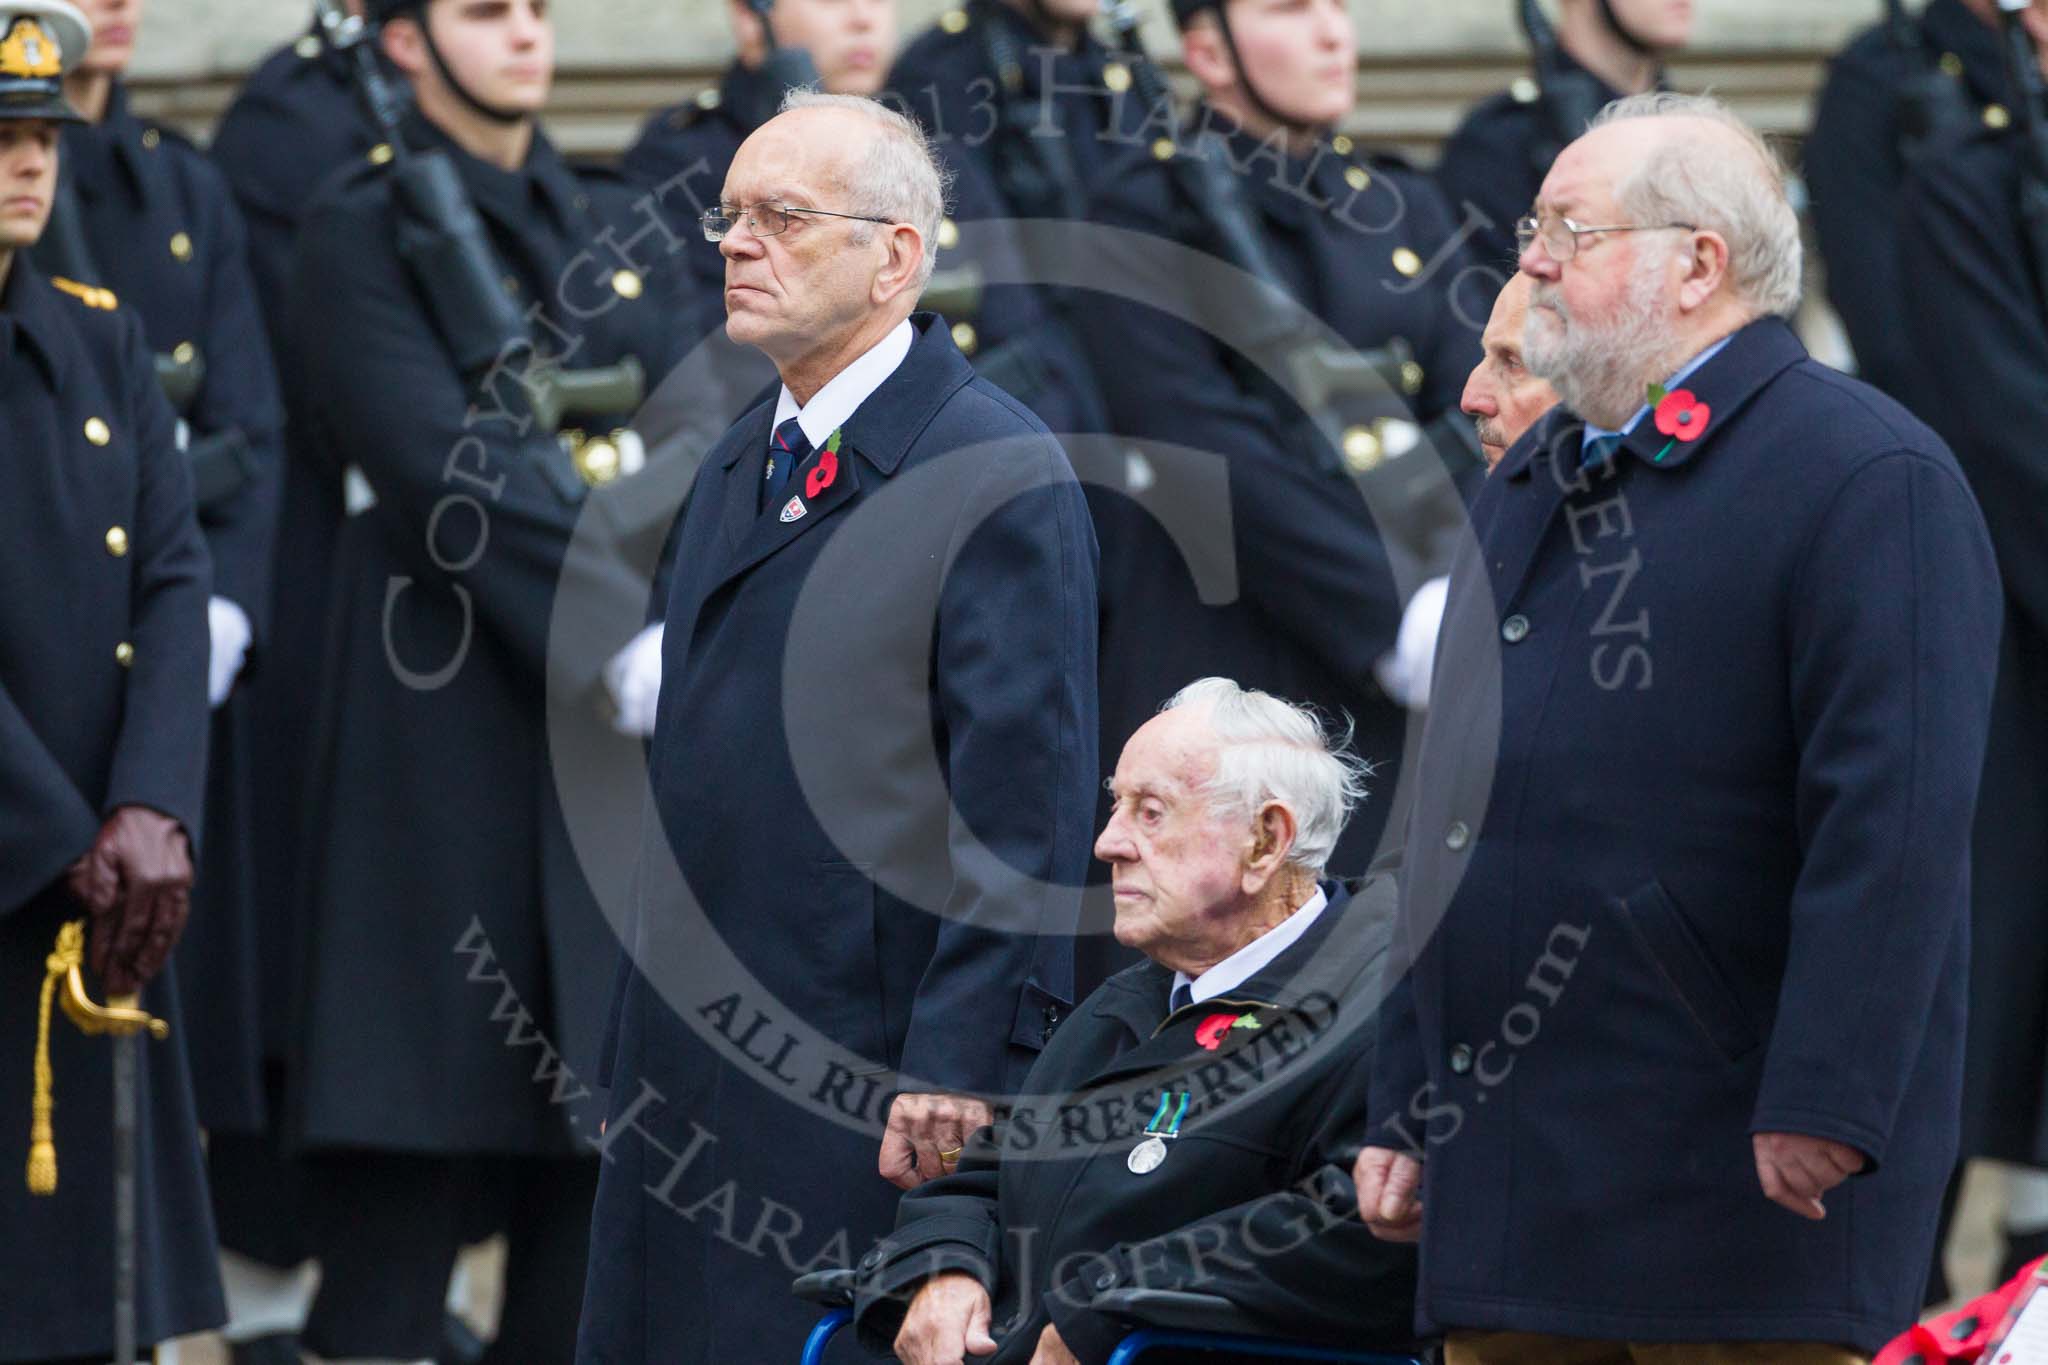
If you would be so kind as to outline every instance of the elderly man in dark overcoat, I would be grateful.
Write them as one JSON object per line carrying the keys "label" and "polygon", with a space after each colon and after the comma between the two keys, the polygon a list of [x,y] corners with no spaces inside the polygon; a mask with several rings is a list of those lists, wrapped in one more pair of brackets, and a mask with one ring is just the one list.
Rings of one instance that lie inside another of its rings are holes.
{"label": "elderly man in dark overcoat", "polygon": [[1023,405],[976,375],[937,315],[914,312],[943,218],[942,178],[928,142],[911,120],[857,96],[800,94],[742,145],[705,227],[725,253],[727,335],[770,356],[783,379],[705,458],[679,531],[651,764],[653,805],[609,1070],[611,1100],[578,1359],[590,1364],[794,1359],[812,1315],[787,1294],[792,1274],[851,1262],[890,1225],[900,1188],[937,1176],[1023,1075],[1072,1002],[1072,931],[1094,810],[1095,542],[1080,489],[1060,447]]}
{"label": "elderly man in dark overcoat", "polygon": [[857,1325],[871,1344],[891,1344],[905,1365],[952,1365],[966,1355],[1022,1365],[1101,1365],[1129,1328],[1097,1295],[1115,1289],[1196,1291],[1222,1297],[1269,1331],[1299,1341],[1399,1345],[1409,1338],[1415,1267],[1407,1248],[1378,1243],[1358,1218],[1347,1175],[1371,1080],[1357,1058],[1370,1049],[1395,898],[1389,874],[1345,882],[1324,877],[1326,860],[1363,789],[1363,771],[1311,709],[1214,677],[1186,686],[1126,744],[1113,779],[1114,809],[1095,850],[1112,867],[1118,941],[1149,959],[1116,975],[1090,996],[1044,1052],[1013,1111],[976,1135],[958,1170],[903,1197],[894,1234],[861,1260]]}
{"label": "elderly man in dark overcoat", "polygon": [[1521,269],[1535,280],[1526,355],[1562,400],[1506,457],[1475,501],[1476,545],[1453,569],[1438,676],[1462,681],[1435,694],[1406,854],[1401,951],[1413,964],[1382,1028],[1371,1132],[1357,1172],[1363,1211],[1387,1237],[1422,1237],[1421,1320],[1447,1331],[1450,1362],[1857,1361],[1914,1320],[1956,1137],[1968,945],[1969,839],[1999,634],[1999,585],[1982,516],[1947,447],[1892,400],[1809,359],[1783,320],[1799,297],[1799,233],[1769,149],[1716,101],[1655,94],[1618,102],[1556,161],[1525,230]]}

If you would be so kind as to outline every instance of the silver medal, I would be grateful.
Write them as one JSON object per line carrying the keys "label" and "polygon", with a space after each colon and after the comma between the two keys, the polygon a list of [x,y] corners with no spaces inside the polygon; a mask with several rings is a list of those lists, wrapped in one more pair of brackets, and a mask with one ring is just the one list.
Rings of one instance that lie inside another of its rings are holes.
{"label": "silver medal", "polygon": [[1167,1152],[1167,1145],[1163,1139],[1157,1136],[1150,1136],[1133,1148],[1127,1159],[1128,1169],[1135,1174],[1144,1175],[1156,1169],[1164,1162]]}

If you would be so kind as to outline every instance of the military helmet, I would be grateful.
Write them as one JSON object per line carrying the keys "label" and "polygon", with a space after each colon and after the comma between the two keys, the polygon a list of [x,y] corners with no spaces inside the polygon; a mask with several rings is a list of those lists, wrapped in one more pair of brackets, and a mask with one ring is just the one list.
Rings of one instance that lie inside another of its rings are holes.
{"label": "military helmet", "polygon": [[90,43],[91,27],[82,13],[66,0],[0,0],[0,118],[83,122],[82,117],[63,96],[62,78],[85,53]]}

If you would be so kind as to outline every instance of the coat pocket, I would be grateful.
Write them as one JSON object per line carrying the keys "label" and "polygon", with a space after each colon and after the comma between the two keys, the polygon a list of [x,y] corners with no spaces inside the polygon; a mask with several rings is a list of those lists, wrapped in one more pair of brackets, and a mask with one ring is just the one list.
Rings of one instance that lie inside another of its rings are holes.
{"label": "coat pocket", "polygon": [[1695,1023],[1727,1061],[1737,1061],[1760,1044],[1757,1030],[1682,912],[1660,882],[1654,880],[1631,892],[1621,904],[1625,925]]}

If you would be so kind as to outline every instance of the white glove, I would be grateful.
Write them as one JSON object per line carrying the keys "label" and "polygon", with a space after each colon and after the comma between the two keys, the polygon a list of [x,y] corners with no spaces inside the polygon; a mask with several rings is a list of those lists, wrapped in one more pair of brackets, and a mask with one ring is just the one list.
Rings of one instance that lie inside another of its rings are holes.
{"label": "white glove", "polygon": [[1431,691],[1434,656],[1447,598],[1448,576],[1428,580],[1417,590],[1406,607],[1398,632],[1395,648],[1378,661],[1374,669],[1383,690],[1394,700],[1411,709],[1426,709]]}
{"label": "white glove", "polygon": [[638,738],[650,737],[654,732],[662,672],[663,625],[655,624],[644,629],[606,664],[602,675],[614,709],[611,725],[621,734]]}
{"label": "white glove", "polygon": [[208,620],[211,643],[208,685],[209,706],[217,709],[227,699],[243,666],[253,635],[251,623],[242,608],[230,600],[215,595],[208,602]]}

